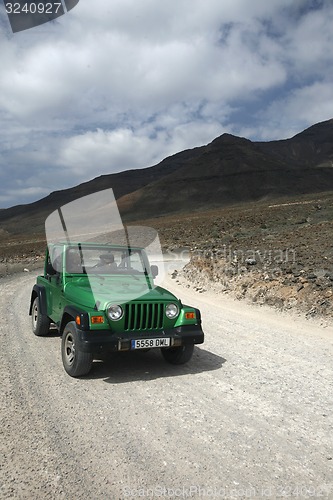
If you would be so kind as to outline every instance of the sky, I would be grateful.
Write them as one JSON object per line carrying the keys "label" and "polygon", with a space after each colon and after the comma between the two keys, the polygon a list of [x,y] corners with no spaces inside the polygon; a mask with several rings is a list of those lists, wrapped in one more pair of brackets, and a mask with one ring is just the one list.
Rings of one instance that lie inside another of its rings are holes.
{"label": "sky", "polygon": [[56,20],[22,32],[12,33],[2,2],[0,4],[0,208],[33,202],[57,190],[71,187],[101,175],[155,165],[164,158],[183,150],[207,144],[225,132],[257,141],[266,141],[289,138],[313,124],[333,118],[333,0],[153,0],[81,0],[76,7]]}

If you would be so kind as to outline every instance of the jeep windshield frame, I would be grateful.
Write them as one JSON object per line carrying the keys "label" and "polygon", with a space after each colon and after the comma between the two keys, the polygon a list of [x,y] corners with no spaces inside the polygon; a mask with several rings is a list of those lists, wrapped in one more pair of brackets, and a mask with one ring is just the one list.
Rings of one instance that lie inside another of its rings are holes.
{"label": "jeep windshield frame", "polygon": [[64,271],[66,275],[83,275],[87,274],[91,275],[114,276],[134,276],[137,280],[140,276],[145,277],[151,274],[150,264],[146,255],[143,249],[138,247],[134,248],[108,244],[75,243],[65,244],[64,251]]}

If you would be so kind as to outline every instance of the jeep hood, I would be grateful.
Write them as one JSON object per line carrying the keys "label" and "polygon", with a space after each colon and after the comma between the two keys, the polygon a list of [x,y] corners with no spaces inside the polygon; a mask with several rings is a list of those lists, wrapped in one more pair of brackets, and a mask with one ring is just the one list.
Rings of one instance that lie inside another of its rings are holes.
{"label": "jeep hood", "polygon": [[156,287],[150,290],[144,281],[132,282],[111,282],[106,280],[97,284],[93,282],[92,288],[88,282],[80,284],[74,282],[66,284],[64,292],[66,297],[70,302],[84,307],[93,309],[97,305],[98,310],[105,310],[110,303],[121,304],[135,300],[144,301],[179,301],[173,294],[161,287]]}

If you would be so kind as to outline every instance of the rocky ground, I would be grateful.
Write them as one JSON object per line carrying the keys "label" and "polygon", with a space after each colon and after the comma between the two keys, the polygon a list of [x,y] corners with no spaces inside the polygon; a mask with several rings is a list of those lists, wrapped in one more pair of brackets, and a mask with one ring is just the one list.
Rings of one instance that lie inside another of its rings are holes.
{"label": "rocky ground", "polygon": [[244,298],[256,303],[272,305],[281,309],[294,309],[303,313],[308,317],[316,316],[333,317],[333,194],[326,194],[321,196],[308,198],[304,197],[294,200],[264,201],[260,203],[243,205],[207,212],[148,221],[157,228],[164,245],[172,252],[176,247],[181,248],[190,255],[191,260],[178,277],[184,277],[198,290],[214,289],[218,291],[231,294],[239,299]]}
{"label": "rocky ground", "polygon": [[43,235],[37,235],[33,236],[29,235],[20,235],[12,236],[0,230],[0,277],[6,276],[12,274],[23,271],[28,272],[43,266],[45,247],[45,239]]}
{"label": "rocky ground", "polygon": [[208,291],[202,295],[167,278],[163,284],[186,304],[194,305],[201,310],[205,343],[196,347],[192,359],[187,365],[176,366],[165,363],[159,349],[146,352],[115,353],[101,361],[95,360],[90,375],[77,379],[70,378],[62,367],[59,335],[53,329],[47,337],[34,337],[28,312],[31,290],[35,280],[33,274],[22,273],[0,279],[0,379],[0,500],[88,500],[151,498],[218,498],[230,500],[249,499],[333,499],[333,490],[332,381],[333,327],[322,328],[315,318],[312,322],[264,307],[257,308]]}

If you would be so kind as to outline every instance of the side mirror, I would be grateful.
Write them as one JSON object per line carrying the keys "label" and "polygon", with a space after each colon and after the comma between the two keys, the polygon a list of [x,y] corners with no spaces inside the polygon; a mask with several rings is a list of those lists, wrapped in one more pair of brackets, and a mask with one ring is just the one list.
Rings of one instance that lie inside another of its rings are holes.
{"label": "side mirror", "polygon": [[46,266],[46,274],[49,275],[55,275],[57,272],[54,268],[51,263],[48,263]]}
{"label": "side mirror", "polygon": [[159,272],[158,266],[156,265],[151,265],[151,271],[153,278],[156,278],[158,276]]}

